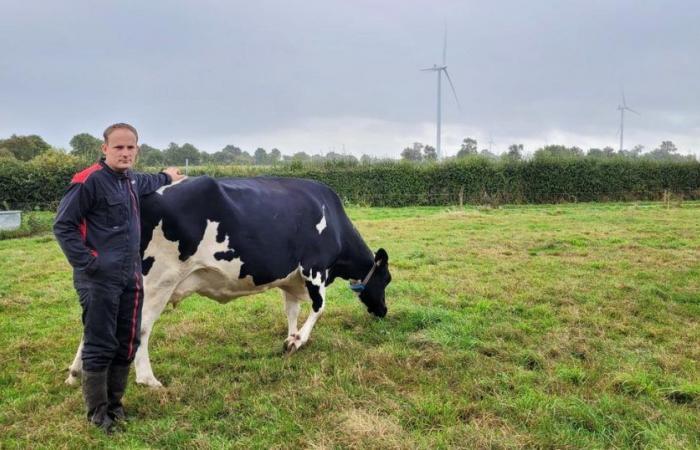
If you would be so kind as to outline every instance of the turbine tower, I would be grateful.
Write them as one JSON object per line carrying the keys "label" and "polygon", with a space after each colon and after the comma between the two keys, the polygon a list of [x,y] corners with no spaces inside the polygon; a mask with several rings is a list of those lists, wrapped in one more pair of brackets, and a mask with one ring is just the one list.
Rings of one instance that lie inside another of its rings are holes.
{"label": "turbine tower", "polygon": [[626,103],[625,95],[623,89],[622,94],[622,104],[617,107],[620,112],[620,128],[619,132],[620,136],[620,153],[622,154],[623,149],[624,133],[624,117],[625,111],[629,111],[635,114],[639,115],[638,112],[628,107]]}
{"label": "turbine tower", "polygon": [[461,108],[454,86],[447,70],[446,59],[446,44],[447,40],[446,31],[446,26],[445,28],[443,46],[442,65],[439,66],[435,64],[431,68],[421,69],[423,71],[433,71],[437,73],[437,120],[436,143],[437,160],[442,159],[441,142],[441,79],[443,72],[448,80],[458,107]]}

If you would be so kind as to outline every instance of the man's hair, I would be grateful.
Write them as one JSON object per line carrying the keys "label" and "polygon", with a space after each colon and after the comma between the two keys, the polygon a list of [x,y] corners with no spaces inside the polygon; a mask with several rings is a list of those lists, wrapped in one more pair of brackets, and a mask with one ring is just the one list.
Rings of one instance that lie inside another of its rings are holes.
{"label": "man's hair", "polygon": [[138,143],[138,133],[136,129],[132,125],[125,123],[116,123],[106,128],[103,133],[104,141],[107,144],[109,135],[114,131],[118,129],[126,129],[132,132],[135,136]]}

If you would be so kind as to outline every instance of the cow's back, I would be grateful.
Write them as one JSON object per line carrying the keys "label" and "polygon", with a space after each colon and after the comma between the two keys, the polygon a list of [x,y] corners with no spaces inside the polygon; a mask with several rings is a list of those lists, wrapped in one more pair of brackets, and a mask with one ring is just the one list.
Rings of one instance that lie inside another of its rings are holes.
{"label": "cow's back", "polygon": [[[221,179],[215,180],[209,177],[197,177],[188,179],[144,198],[142,204],[142,254],[152,240],[154,230],[159,226],[167,240],[177,244],[178,261],[185,262],[199,250],[208,227],[216,226],[216,242],[226,242],[229,251],[217,251],[216,258],[241,259],[240,279],[251,275],[256,285],[266,284],[285,277],[299,267],[330,267],[338,256],[343,244],[343,235],[354,231],[336,194],[323,184],[308,180],[266,177]],[[150,262],[147,258],[144,262],[144,273],[148,273]]]}

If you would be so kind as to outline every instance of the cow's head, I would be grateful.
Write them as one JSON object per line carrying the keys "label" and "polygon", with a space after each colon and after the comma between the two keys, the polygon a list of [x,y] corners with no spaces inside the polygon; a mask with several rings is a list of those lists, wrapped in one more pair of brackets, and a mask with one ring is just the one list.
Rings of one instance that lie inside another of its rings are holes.
{"label": "cow's head", "polygon": [[391,281],[391,276],[388,267],[388,254],[384,249],[380,248],[375,255],[375,263],[376,267],[372,275],[359,295],[360,300],[366,305],[369,312],[379,317],[384,317],[388,311],[385,302],[385,288]]}

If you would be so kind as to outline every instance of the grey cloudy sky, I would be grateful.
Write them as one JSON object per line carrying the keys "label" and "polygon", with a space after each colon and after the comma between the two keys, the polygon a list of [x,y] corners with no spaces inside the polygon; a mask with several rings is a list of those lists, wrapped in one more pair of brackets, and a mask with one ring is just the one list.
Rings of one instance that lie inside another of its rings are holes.
{"label": "grey cloudy sky", "polygon": [[616,109],[623,84],[629,105],[641,113],[626,119],[625,147],[643,144],[650,151],[663,140],[673,140],[682,152],[700,154],[700,4],[697,0],[473,1],[339,1],[329,0],[281,1],[28,1],[0,0],[0,135],[38,133],[54,146],[67,147],[71,136],[84,131],[98,136],[107,124],[125,120],[139,127],[142,141],[158,147],[187,142],[212,153],[231,143],[247,150],[278,147],[283,153],[345,151],[358,155],[398,156],[402,148],[417,140],[435,145],[435,74],[418,71],[440,61],[444,23],[448,29],[448,67],[463,106],[460,111],[444,90],[443,143],[446,154],[455,154],[463,137],[474,136],[483,149],[492,135],[494,151],[501,152],[511,143],[524,143],[529,152],[549,142],[588,147],[618,146],[619,113]]}

